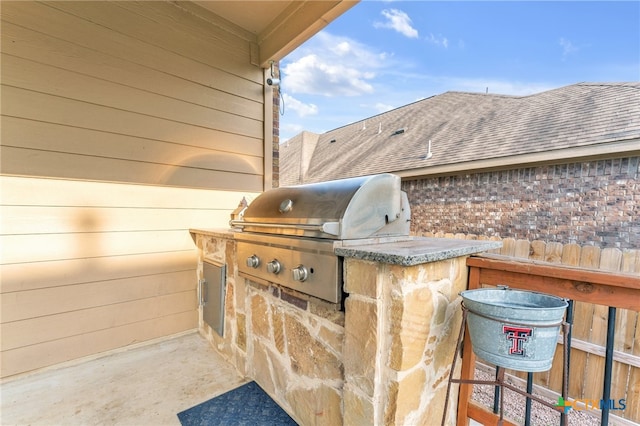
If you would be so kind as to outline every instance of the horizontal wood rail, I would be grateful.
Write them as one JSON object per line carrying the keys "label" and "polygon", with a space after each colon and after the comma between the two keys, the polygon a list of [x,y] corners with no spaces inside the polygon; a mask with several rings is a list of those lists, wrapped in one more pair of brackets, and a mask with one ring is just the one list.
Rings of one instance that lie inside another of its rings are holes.
{"label": "horizontal wood rail", "polygon": [[513,288],[542,292],[577,301],[640,311],[640,276],[616,272],[610,272],[563,265],[555,265],[543,262],[527,260],[517,260],[498,255],[484,255],[468,258],[467,264],[470,268],[469,289],[480,287],[480,283],[488,285],[506,285]]}
{"label": "horizontal wood rail", "polygon": [[[470,402],[468,409],[469,416],[475,420],[479,422],[484,426],[497,426],[499,421],[496,415],[492,412],[486,408],[480,405]],[[504,419],[502,425],[503,426],[519,426],[516,424]]]}

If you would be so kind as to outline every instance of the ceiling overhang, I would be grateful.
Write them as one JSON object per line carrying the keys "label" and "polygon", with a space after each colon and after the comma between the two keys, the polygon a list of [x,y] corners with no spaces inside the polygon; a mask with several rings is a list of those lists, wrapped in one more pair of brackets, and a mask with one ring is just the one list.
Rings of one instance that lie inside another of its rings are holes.
{"label": "ceiling overhang", "polygon": [[272,61],[278,61],[284,57],[321,30],[331,22],[350,8],[357,4],[359,0],[283,0],[279,1],[263,0],[232,1],[224,0],[196,0],[192,3],[211,12],[237,27],[237,33],[257,44],[259,53],[258,58],[259,65],[264,68],[269,67]]}

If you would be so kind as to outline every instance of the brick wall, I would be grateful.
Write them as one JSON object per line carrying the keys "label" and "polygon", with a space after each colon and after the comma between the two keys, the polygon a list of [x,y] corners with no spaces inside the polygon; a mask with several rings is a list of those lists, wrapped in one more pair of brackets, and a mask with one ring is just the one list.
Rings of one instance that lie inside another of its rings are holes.
{"label": "brick wall", "polygon": [[407,192],[412,210],[412,233],[419,234],[430,232],[461,233],[551,242],[574,243],[603,247],[640,248],[640,157],[622,158],[448,176],[403,181],[403,190]]}

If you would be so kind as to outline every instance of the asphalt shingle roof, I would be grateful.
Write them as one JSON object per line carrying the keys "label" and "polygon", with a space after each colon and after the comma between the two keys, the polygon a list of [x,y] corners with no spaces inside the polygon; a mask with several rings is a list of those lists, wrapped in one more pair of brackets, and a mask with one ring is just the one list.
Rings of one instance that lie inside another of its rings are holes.
{"label": "asphalt shingle roof", "polygon": [[[627,83],[580,83],[528,96],[512,96],[457,92],[446,92],[319,135],[304,132],[280,146],[280,182],[282,186],[301,182],[300,177],[307,183],[369,174],[417,169],[427,166],[469,162],[480,160],[595,145],[640,138],[640,82]],[[426,159],[428,140],[432,141],[432,158]],[[404,132],[395,134],[401,128]]]}

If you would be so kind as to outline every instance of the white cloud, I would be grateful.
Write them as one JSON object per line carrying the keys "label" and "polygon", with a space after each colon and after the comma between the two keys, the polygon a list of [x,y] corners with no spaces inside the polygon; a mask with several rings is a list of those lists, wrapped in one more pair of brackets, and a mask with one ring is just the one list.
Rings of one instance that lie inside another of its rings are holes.
{"label": "white cloud", "polygon": [[373,106],[376,111],[378,111],[378,113],[381,113],[389,111],[395,108],[395,107],[391,105],[385,104],[378,102]]}
{"label": "white cloud", "polygon": [[564,38],[560,38],[559,43],[563,50],[563,54],[562,56],[564,60],[567,56],[576,52],[579,50],[578,47],[574,46],[572,42]]}
{"label": "white cloud", "polygon": [[333,61],[327,61],[313,53],[285,66],[283,70],[286,75],[286,89],[295,93],[299,93],[332,96],[353,96],[373,92],[373,87],[365,80],[373,78],[374,74]]}
{"label": "white cloud", "polygon": [[311,115],[318,115],[318,107],[314,104],[306,104],[302,102],[290,95],[284,92],[283,97],[284,105],[285,109],[290,109],[294,111],[300,117],[305,117]]}
{"label": "white cloud", "polygon": [[379,102],[372,103],[362,103],[357,106],[363,110],[363,114],[366,114],[365,110],[370,110],[375,112],[375,114],[378,114],[386,112],[396,108],[397,107],[392,105]]}
{"label": "white cloud", "polygon": [[410,38],[418,38],[418,31],[413,27],[411,18],[403,11],[396,9],[384,9],[381,13],[387,20],[384,22],[374,22],[374,28],[381,28],[392,29]]}
{"label": "white cloud", "polygon": [[329,97],[338,96],[356,96],[375,92],[371,82],[376,76],[378,70],[391,66],[388,53],[378,52],[372,48],[347,37],[338,37],[322,31],[308,44],[297,50],[294,55],[290,55],[290,62],[282,63],[283,81],[283,90],[293,93],[320,95]]}
{"label": "white cloud", "polygon": [[426,39],[429,43],[444,47],[444,48],[448,48],[449,46],[449,42],[447,38],[443,36],[439,35],[437,36],[431,33],[430,33],[428,37]]}
{"label": "white cloud", "polygon": [[286,143],[289,139],[305,130],[305,128],[303,125],[294,123],[287,124],[283,124],[281,119],[280,128],[280,144]]}
{"label": "white cloud", "polygon": [[334,47],[333,51],[339,56],[343,56],[347,55],[351,51],[351,47],[349,43],[347,41],[343,41]]}

